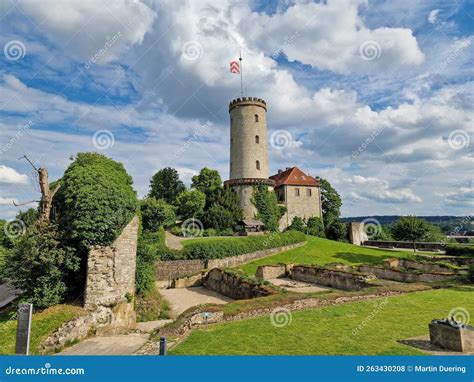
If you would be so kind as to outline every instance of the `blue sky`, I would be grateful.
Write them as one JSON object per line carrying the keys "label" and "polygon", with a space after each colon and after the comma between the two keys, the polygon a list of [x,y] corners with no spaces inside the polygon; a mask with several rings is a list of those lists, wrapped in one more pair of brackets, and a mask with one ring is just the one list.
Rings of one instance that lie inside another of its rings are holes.
{"label": "blue sky", "polygon": [[10,219],[18,212],[10,200],[25,201],[39,198],[32,171],[19,157],[25,154],[50,170],[51,179],[60,177],[70,162],[70,156],[80,151],[98,151],[123,163],[133,177],[138,196],[145,196],[152,173],[165,166],[177,167],[185,183],[205,165],[219,170],[224,180],[228,178],[229,144],[228,102],[239,95],[239,77],[229,73],[228,64],[243,50],[245,93],[265,99],[268,105],[268,134],[271,171],[295,165],[314,176],[326,177],[343,196],[343,216],[380,214],[473,215],[473,81],[474,5],[472,1],[306,1],[134,1],[118,0],[114,1],[3,1],[0,6],[0,44],[3,48],[0,63],[0,217]]}

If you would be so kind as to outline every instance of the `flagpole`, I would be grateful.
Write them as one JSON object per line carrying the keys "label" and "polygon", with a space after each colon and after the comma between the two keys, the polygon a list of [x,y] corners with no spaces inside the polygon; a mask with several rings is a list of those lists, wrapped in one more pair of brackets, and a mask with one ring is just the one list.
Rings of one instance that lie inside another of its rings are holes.
{"label": "flagpole", "polygon": [[242,62],[241,49],[239,55],[240,72],[241,91],[241,97],[243,97],[243,82],[242,77],[243,71]]}

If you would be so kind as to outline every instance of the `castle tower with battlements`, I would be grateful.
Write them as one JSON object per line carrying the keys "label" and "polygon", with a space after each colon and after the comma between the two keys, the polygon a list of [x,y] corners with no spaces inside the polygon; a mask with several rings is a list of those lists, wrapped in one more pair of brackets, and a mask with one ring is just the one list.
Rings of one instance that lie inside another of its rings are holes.
{"label": "castle tower with battlements", "polygon": [[244,215],[244,219],[254,219],[256,214],[256,210],[252,202],[253,186],[259,184],[263,184],[273,188],[275,181],[269,179],[268,152],[267,143],[266,115],[267,109],[266,102],[261,99],[253,97],[245,97],[235,99],[229,103],[230,125],[230,179],[224,183],[231,186],[239,196]]}

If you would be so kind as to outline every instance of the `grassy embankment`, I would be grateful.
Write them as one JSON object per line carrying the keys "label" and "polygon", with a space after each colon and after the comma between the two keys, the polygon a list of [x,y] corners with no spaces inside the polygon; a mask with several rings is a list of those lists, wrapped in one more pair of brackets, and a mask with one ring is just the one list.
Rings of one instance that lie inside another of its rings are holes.
{"label": "grassy embankment", "polygon": [[[77,306],[69,305],[56,305],[34,314],[33,315],[31,331],[30,354],[38,354],[38,347],[44,340],[64,323],[84,313],[83,309]],[[0,313],[0,354],[14,354],[15,350],[15,343],[17,320],[11,320],[9,312]]]}
{"label": "grassy embankment", "polygon": [[[383,299],[351,303],[319,309],[313,309],[291,313],[291,323],[282,327],[273,326],[269,316],[242,321],[213,325],[207,330],[196,330],[185,340],[169,353],[176,355],[193,354],[209,355],[251,354],[272,355],[308,355],[312,354],[331,355],[411,355],[424,354],[420,351],[397,341],[428,334],[428,323],[434,318],[446,317],[452,309],[464,309],[469,312],[474,312],[474,287],[458,287],[450,289],[440,289],[401,295],[388,298],[387,303],[380,304]],[[364,326],[354,334],[354,330],[360,325]],[[375,301],[379,301],[379,305],[375,305]]]}

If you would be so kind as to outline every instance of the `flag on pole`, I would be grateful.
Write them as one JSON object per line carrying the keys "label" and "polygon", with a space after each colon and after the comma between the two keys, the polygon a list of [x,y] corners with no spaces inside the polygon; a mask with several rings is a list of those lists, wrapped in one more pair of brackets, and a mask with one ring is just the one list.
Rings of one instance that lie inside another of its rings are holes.
{"label": "flag on pole", "polygon": [[240,72],[240,66],[238,62],[236,61],[231,61],[230,64],[230,72],[233,74],[239,74]]}

